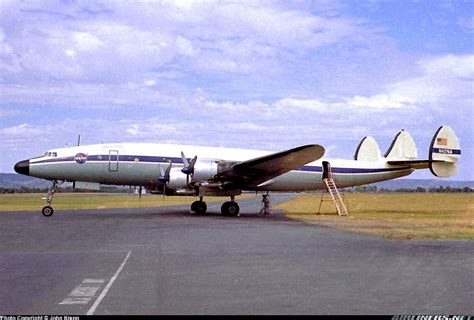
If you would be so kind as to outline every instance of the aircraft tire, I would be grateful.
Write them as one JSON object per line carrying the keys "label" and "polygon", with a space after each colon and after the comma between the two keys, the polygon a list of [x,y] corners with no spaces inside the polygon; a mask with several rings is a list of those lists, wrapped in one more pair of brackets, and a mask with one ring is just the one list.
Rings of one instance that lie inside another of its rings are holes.
{"label": "aircraft tire", "polygon": [[230,216],[228,217],[234,216],[234,217],[238,215],[240,210],[240,209],[237,203],[235,202],[230,201],[223,203],[223,205],[221,207],[221,213],[225,216]]}
{"label": "aircraft tire", "polygon": [[207,209],[207,204],[203,201],[194,201],[191,206],[191,210],[195,212],[197,214],[202,214],[206,213]]}
{"label": "aircraft tire", "polygon": [[240,211],[239,205],[235,202],[230,202],[228,210],[229,214],[229,216],[238,216],[238,215]]}
{"label": "aircraft tire", "polygon": [[42,213],[45,217],[49,217],[53,215],[54,211],[54,209],[50,206],[45,206],[44,208],[43,206]]}
{"label": "aircraft tire", "polygon": [[224,202],[221,207],[221,211],[222,215],[227,216],[228,214],[228,206],[229,202]]}

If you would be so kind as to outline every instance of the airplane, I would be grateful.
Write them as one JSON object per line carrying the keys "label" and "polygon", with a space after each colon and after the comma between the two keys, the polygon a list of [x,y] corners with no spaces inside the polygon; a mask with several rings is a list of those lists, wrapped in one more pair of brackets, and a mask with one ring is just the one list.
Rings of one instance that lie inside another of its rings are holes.
{"label": "airplane", "polygon": [[[315,144],[305,145],[279,152],[274,152],[255,150],[144,143],[127,143],[84,145],[49,150],[44,155],[18,162],[14,167],[15,171],[20,174],[51,180],[52,184],[46,197],[47,204],[42,210],[43,216],[52,216],[54,211],[51,206],[54,194],[60,187],[59,181],[72,182],[75,189],[100,190],[101,184],[139,186],[141,191],[142,186],[154,193],[166,195],[192,195],[200,198],[191,204],[191,210],[198,214],[205,214],[207,207],[203,197],[212,196],[230,197],[230,201],[224,202],[220,212],[225,216],[238,216],[240,209],[234,197],[245,191],[262,192],[300,192],[326,188],[323,179],[330,177],[334,180],[337,187],[352,187],[406,176],[418,169],[429,169],[435,176],[443,178],[454,175],[458,170],[457,162],[461,154],[460,144],[454,131],[448,126],[440,126],[433,137],[429,149],[428,159],[420,160],[414,140],[408,132],[403,129],[396,135],[386,153],[382,156],[378,145],[374,138],[368,136],[362,139],[355,152],[353,160],[327,159],[323,157],[325,150],[321,145]],[[196,155],[187,159],[186,155]]]}

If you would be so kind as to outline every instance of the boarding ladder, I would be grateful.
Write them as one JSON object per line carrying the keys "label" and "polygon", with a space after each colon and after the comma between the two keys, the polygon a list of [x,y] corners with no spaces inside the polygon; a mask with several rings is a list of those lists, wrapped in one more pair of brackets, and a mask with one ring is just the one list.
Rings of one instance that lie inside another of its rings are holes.
{"label": "boarding ladder", "polygon": [[[327,190],[331,197],[333,202],[334,202],[337,212],[339,216],[346,216],[348,215],[348,211],[334,181],[332,178],[325,178],[323,180],[327,189]],[[323,191],[318,211],[318,215],[320,212],[321,206],[323,199],[324,193],[324,189]]]}

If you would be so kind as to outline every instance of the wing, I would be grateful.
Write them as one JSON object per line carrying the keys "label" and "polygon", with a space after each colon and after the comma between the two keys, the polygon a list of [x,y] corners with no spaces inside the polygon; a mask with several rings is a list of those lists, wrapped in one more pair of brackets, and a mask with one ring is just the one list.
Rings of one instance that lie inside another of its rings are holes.
{"label": "wing", "polygon": [[255,186],[261,183],[290,171],[301,167],[306,164],[319,159],[323,156],[325,151],[323,147],[319,145],[306,145],[284,151],[249,160],[237,163],[232,166],[233,173],[234,177],[237,177],[241,184]]}

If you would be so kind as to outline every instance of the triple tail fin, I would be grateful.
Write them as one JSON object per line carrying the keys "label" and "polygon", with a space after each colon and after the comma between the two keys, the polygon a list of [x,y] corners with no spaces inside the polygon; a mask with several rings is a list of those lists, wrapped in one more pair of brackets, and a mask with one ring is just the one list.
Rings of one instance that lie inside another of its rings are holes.
{"label": "triple tail fin", "polygon": [[430,170],[435,176],[442,177],[448,177],[454,175],[458,170],[458,166],[457,162],[461,155],[461,148],[457,137],[453,129],[448,126],[441,126],[434,135],[430,147],[429,153],[430,167],[429,165]]}
{"label": "triple tail fin", "polygon": [[415,143],[407,131],[401,130],[397,135],[393,141],[385,156],[388,165],[407,166],[414,169],[422,169],[429,168],[433,175],[444,178],[456,174],[458,170],[458,166],[457,162],[461,154],[460,144],[454,130],[447,126],[441,126],[436,132],[432,139],[428,155],[428,160],[417,160],[417,152]]}
{"label": "triple tail fin", "polygon": [[367,136],[362,139],[357,148],[354,155],[354,160],[361,161],[379,161],[381,158],[381,154],[380,149],[375,139],[371,136]]}
{"label": "triple tail fin", "polygon": [[410,134],[406,131],[403,128],[395,137],[391,144],[391,145],[387,151],[384,156],[388,161],[393,160],[413,160],[417,159],[418,155],[417,148],[415,142]]}

